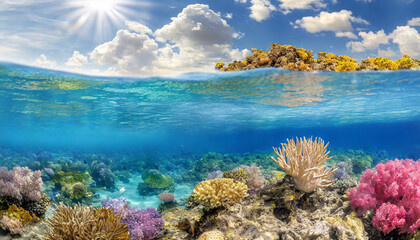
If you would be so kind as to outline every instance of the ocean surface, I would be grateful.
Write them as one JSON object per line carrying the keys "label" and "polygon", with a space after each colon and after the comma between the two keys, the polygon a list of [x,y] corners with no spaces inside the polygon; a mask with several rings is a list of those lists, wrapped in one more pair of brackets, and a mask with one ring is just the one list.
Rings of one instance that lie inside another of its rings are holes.
{"label": "ocean surface", "polygon": [[419,156],[420,150],[420,71],[334,72],[298,72],[271,68],[237,72],[194,73],[173,77],[157,77],[135,78],[85,76],[0,62],[0,146],[13,148],[68,149],[93,149],[107,151],[142,151],[151,149],[162,151],[184,150],[189,151],[246,152],[265,151],[294,136],[321,137],[329,143],[331,148],[351,148],[373,150],[382,149],[399,154]]}

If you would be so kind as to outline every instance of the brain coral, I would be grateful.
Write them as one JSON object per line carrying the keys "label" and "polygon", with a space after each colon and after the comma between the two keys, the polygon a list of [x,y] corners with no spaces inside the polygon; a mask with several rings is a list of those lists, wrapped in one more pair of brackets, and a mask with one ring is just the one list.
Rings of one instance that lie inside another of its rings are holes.
{"label": "brain coral", "polygon": [[199,202],[204,204],[208,207],[213,208],[224,206],[226,206],[231,203],[240,202],[247,194],[248,187],[243,183],[236,181],[232,179],[222,178],[218,178],[220,179],[207,180],[200,183],[195,187],[194,192],[195,199]]}
{"label": "brain coral", "polygon": [[223,240],[225,239],[224,235],[221,231],[217,230],[212,230],[210,231],[205,232],[197,239],[200,240]]}

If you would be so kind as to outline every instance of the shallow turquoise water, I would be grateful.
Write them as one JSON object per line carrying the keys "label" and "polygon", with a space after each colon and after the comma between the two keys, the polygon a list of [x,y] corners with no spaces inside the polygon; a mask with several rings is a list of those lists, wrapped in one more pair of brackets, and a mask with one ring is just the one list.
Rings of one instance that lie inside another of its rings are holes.
{"label": "shallow turquoise water", "polygon": [[142,150],[146,149],[242,152],[265,150],[295,136],[319,136],[330,142],[332,147],[368,148],[416,154],[420,153],[420,71],[354,72],[295,72],[278,69],[262,69],[241,72],[197,73],[168,78],[163,77],[133,78],[93,77],[39,69],[6,63],[2,63],[0,69],[0,144],[7,147],[80,148]]}

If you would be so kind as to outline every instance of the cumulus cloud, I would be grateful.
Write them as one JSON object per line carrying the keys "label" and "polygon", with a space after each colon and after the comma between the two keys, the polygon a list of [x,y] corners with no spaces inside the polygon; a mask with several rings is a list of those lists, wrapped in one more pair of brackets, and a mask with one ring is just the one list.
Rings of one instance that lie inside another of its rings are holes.
{"label": "cumulus cloud", "polygon": [[335,35],[337,37],[345,37],[353,39],[357,39],[358,37],[352,32],[336,32]]}
{"label": "cumulus cloud", "polygon": [[250,17],[255,20],[259,22],[269,18],[271,13],[271,12],[276,10],[276,8],[275,6],[271,4],[269,0],[251,0],[252,5],[250,8],[251,12]]}
{"label": "cumulus cloud", "polygon": [[146,26],[138,22],[134,21],[130,21],[126,20],[125,23],[128,29],[129,30],[136,31],[134,32],[148,34],[153,34],[152,30],[150,29]]}
{"label": "cumulus cloud", "polygon": [[408,21],[407,25],[410,26],[420,26],[420,17],[415,17],[417,18],[412,18],[412,19]]}
{"label": "cumulus cloud", "polygon": [[317,9],[326,7],[326,4],[322,2],[324,1],[322,0],[278,0],[282,3],[280,3],[280,9],[281,7],[283,13],[286,14],[290,12],[291,10],[300,9]]}
{"label": "cumulus cloud", "polygon": [[53,68],[57,66],[57,63],[54,61],[46,59],[48,58],[43,54],[42,54],[33,62],[33,66],[34,65],[45,68]]}
{"label": "cumulus cloud", "polygon": [[383,31],[385,30],[380,30],[376,33],[371,31],[367,33],[365,32],[359,32],[359,35],[362,39],[362,41],[352,41],[347,43],[346,46],[352,50],[352,52],[363,52],[367,50],[372,50],[377,48],[382,44],[388,44],[389,36]]}
{"label": "cumulus cloud", "polygon": [[300,27],[311,33],[316,33],[324,31],[343,32],[349,32],[353,30],[352,23],[369,24],[366,20],[353,16],[351,11],[346,10],[342,10],[339,12],[333,12],[331,13],[323,11],[319,15],[314,17],[308,16],[301,19],[295,21],[292,25],[296,27]]}
{"label": "cumulus cloud", "polygon": [[112,65],[109,71],[112,72],[126,74],[141,73],[143,69],[142,68],[149,65],[155,58],[156,52],[158,48],[158,44],[146,34],[131,32],[125,29],[126,30],[119,30],[113,40],[102,44],[98,46],[89,54],[91,59],[100,65]]}
{"label": "cumulus cloud", "polygon": [[132,21],[126,23],[128,29],[123,29],[119,30],[113,40],[102,44],[96,47],[90,54],[90,58],[100,65],[105,65],[110,66],[108,72],[130,75],[133,74],[155,74],[179,72],[194,71],[204,71],[214,69],[214,63],[221,61],[230,61],[234,59],[244,58],[249,52],[249,50],[232,49],[232,39],[243,37],[243,33],[236,33],[232,27],[217,13],[210,9],[208,5],[200,4],[193,4],[186,7],[175,17],[171,18],[171,22],[156,31],[152,34],[148,27]]}
{"label": "cumulus cloud", "polygon": [[73,67],[80,67],[87,63],[88,60],[87,57],[82,54],[78,51],[74,51],[72,57],[69,58],[66,63],[66,66]]}
{"label": "cumulus cloud", "polygon": [[401,54],[407,54],[413,57],[420,57],[420,36],[419,32],[415,29],[409,26],[398,26],[393,32],[391,35],[392,39],[392,42],[398,44],[399,48]]}
{"label": "cumulus cloud", "polygon": [[226,13],[224,17],[227,19],[232,19],[233,17],[233,13]]}
{"label": "cumulus cloud", "polygon": [[378,56],[383,57],[391,57],[396,56],[396,53],[389,47],[385,50],[378,49]]}

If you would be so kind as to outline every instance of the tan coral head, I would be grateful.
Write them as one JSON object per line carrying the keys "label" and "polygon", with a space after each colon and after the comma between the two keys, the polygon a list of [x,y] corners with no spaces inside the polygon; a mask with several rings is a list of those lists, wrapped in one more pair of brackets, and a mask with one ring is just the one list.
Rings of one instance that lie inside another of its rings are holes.
{"label": "tan coral head", "polygon": [[328,180],[334,172],[338,170],[338,168],[334,168],[334,166],[327,170],[324,162],[331,158],[327,156],[330,153],[326,150],[329,143],[325,144],[321,138],[316,138],[313,142],[312,137],[309,139],[304,138],[296,138],[296,141],[287,139],[287,143],[281,143],[282,146],[278,148],[273,147],[274,151],[277,156],[277,160],[272,156],[272,160],[278,164],[281,169],[294,178],[296,184],[296,188],[307,193],[314,191],[317,187],[327,187],[337,180]]}

